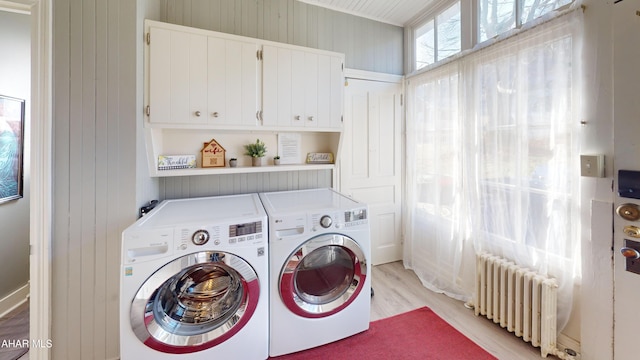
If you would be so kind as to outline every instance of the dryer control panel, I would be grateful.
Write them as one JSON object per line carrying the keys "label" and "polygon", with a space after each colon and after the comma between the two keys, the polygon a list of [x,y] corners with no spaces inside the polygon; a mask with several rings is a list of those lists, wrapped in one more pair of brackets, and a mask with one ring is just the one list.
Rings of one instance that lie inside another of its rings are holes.
{"label": "dryer control panel", "polygon": [[346,225],[347,227],[352,226],[362,225],[367,223],[367,208],[360,208],[362,209],[357,209],[344,212]]}

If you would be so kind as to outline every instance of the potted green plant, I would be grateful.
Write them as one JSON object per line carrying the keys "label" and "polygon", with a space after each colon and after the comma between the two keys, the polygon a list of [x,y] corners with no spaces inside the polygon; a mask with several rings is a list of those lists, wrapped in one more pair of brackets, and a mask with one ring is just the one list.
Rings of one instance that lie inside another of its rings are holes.
{"label": "potted green plant", "polygon": [[230,158],[229,162],[229,166],[232,167],[236,167],[237,165],[237,158]]}
{"label": "potted green plant", "polygon": [[245,151],[245,155],[252,157],[252,166],[261,166],[262,162],[262,157],[264,157],[266,153],[267,149],[265,143],[258,138],[255,143],[252,143],[244,145]]}
{"label": "potted green plant", "polygon": [[277,155],[273,158],[274,164],[275,165],[279,165],[280,163],[280,157],[281,156]]}

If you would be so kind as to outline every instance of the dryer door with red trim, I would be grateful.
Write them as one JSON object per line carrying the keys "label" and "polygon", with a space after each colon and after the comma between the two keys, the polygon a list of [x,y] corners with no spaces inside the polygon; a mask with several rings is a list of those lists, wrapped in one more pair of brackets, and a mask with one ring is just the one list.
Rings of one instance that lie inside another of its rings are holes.
{"label": "dryer door with red trim", "polygon": [[363,251],[356,241],[346,235],[330,233],[317,236],[310,239],[301,244],[289,257],[283,266],[279,278],[279,285],[280,297],[289,310],[302,317],[317,318],[329,316],[338,312],[345,308],[358,296],[364,285],[367,274],[366,260]]}
{"label": "dryer door with red trim", "polygon": [[244,259],[226,252],[204,251],[180,257],[165,265],[148,278],[138,291],[133,299],[130,314],[131,325],[136,336],[149,347],[165,353],[190,353],[204,350],[220,344],[233,336],[249,321],[257,306],[260,291],[257,273]]}

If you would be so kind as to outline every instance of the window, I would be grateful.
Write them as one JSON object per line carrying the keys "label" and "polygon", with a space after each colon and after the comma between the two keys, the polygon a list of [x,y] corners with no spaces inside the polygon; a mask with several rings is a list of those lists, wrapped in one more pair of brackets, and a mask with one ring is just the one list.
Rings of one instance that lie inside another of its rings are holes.
{"label": "window", "polygon": [[438,47],[437,58],[438,60],[446,58],[461,51],[461,30],[460,3],[458,2],[437,16],[437,29]]}
{"label": "window", "polygon": [[434,20],[431,20],[416,30],[416,70],[435,62],[435,49],[434,45],[435,41]]}
{"label": "window", "polygon": [[415,69],[417,70],[453,55],[461,51],[461,15],[460,2],[458,2],[423,23],[414,31],[415,45]]}
{"label": "window", "polygon": [[479,42],[481,42],[518,27],[537,18],[572,2],[572,0],[478,0],[478,32]]}
{"label": "window", "polygon": [[429,65],[434,64],[497,36],[519,28],[530,22],[554,11],[565,9],[575,0],[470,0],[466,1],[454,0],[448,0],[440,7],[436,8],[408,28],[408,36],[413,38],[413,56],[407,57],[413,60],[413,71],[419,70]]}
{"label": "window", "polygon": [[[576,196],[579,180],[575,167],[579,151],[579,129],[575,126],[580,116],[582,11],[569,12],[501,41],[493,43],[407,78],[406,165],[406,194],[405,249],[404,261],[411,266],[426,286],[462,299],[472,295],[472,286],[465,282],[473,252],[487,251],[544,274],[551,274],[561,283],[558,298],[564,300],[558,310],[559,324],[565,323],[571,312],[572,285],[580,271],[580,205]],[[547,8],[529,6],[527,16],[537,16]],[[504,21],[511,15],[505,10],[502,14]],[[438,30],[438,16],[434,24]]]}

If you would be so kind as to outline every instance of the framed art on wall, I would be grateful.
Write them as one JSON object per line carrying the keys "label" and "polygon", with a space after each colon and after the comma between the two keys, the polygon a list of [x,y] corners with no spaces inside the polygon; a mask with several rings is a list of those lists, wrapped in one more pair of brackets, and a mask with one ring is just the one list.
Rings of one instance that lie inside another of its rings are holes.
{"label": "framed art on wall", "polygon": [[0,204],[9,201],[21,198],[23,197],[23,161],[25,106],[25,100],[6,96],[0,95]]}

